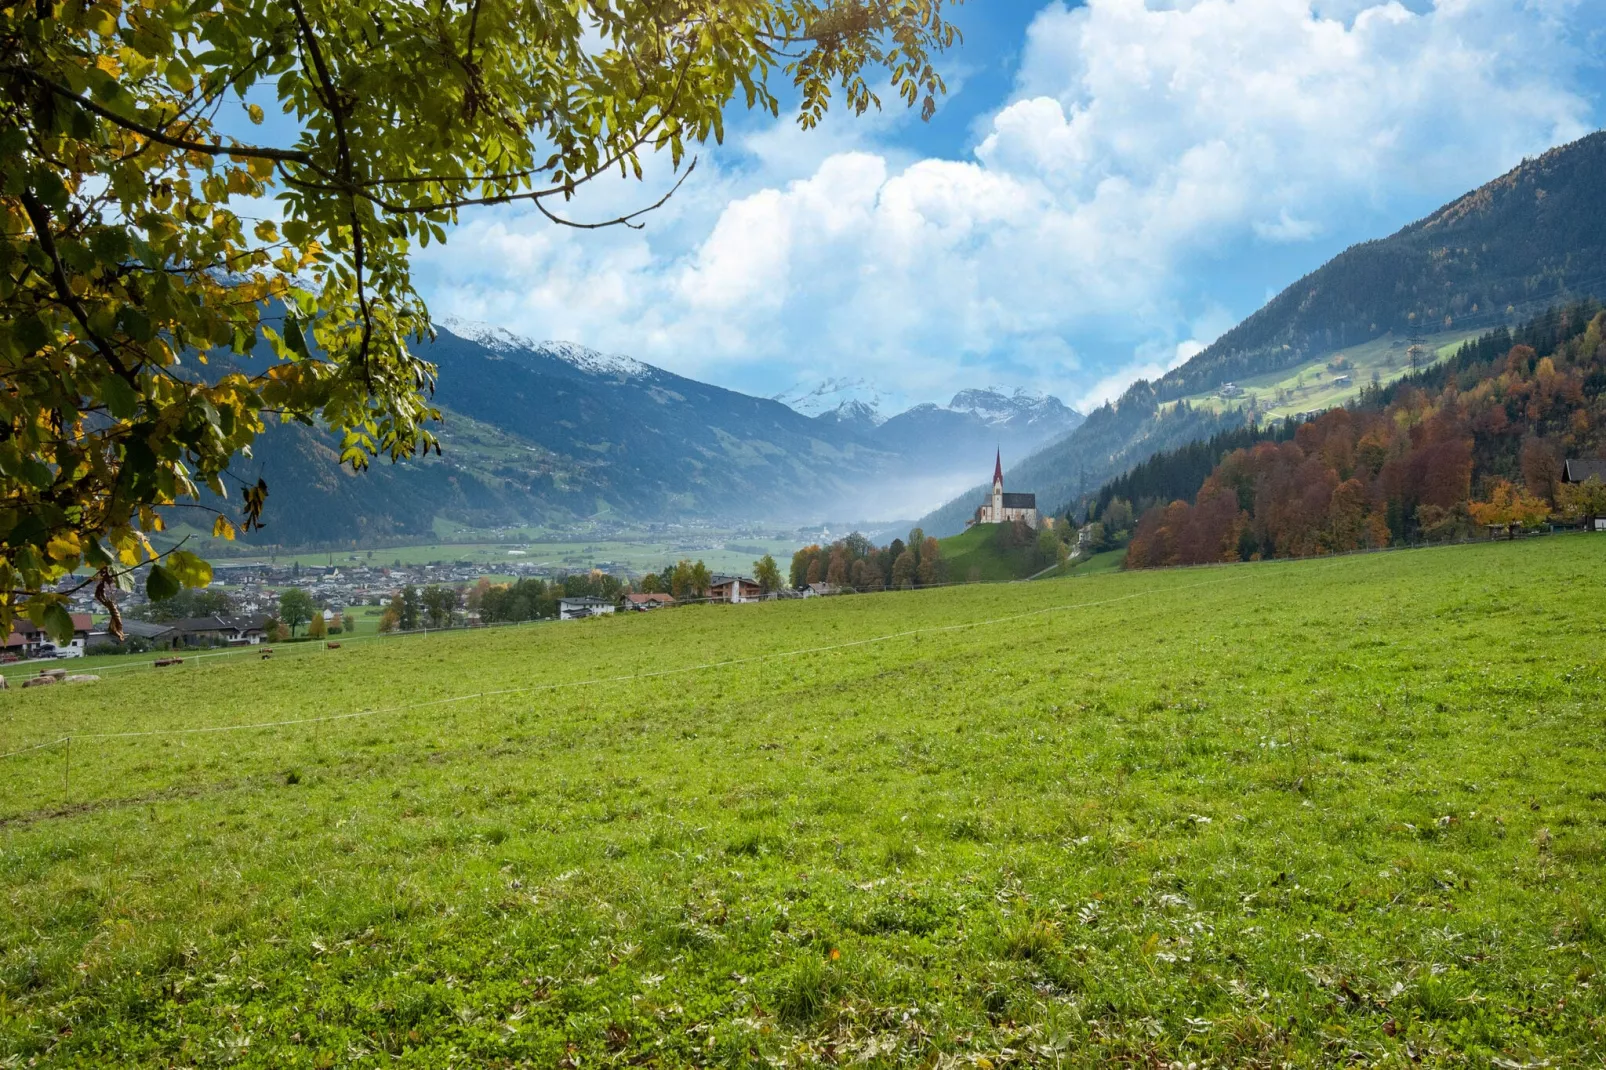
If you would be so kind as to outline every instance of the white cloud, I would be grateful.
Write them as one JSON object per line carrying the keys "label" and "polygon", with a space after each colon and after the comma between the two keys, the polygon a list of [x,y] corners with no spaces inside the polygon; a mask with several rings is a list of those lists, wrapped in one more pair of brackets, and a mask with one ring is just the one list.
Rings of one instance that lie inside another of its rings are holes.
{"label": "white cloud", "polygon": [[[1200,346],[1231,322],[1191,270],[1233,245],[1299,243],[1337,231],[1358,210],[1380,211],[1401,198],[1448,199],[1539,150],[1587,132],[1591,105],[1570,87],[1562,13],[1576,0],[1444,0],[1418,13],[1392,0],[1092,0],[1085,8],[1045,7],[1029,29],[1015,97],[992,117],[970,160],[910,159],[875,147],[889,120],[835,124],[815,142],[782,122],[745,140],[743,166],[705,166],[647,232],[575,235],[526,216],[485,215],[464,226],[432,261],[435,308],[628,353],[682,372],[773,392],[807,374],[864,376],[918,397],[1004,377],[1090,404],[1183,360]],[[625,184],[599,192],[595,215],[640,199],[643,191]]]}

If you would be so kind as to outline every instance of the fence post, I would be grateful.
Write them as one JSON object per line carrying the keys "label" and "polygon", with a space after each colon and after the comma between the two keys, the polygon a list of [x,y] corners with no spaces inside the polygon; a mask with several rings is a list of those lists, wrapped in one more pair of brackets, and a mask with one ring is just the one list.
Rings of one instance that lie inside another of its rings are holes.
{"label": "fence post", "polygon": [[64,784],[64,803],[70,802],[70,758],[71,736],[65,737]]}

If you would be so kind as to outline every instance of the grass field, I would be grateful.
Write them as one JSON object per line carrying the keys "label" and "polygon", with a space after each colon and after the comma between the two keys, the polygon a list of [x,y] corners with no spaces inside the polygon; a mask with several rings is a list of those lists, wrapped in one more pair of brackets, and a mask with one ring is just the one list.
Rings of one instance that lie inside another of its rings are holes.
{"label": "grass field", "polygon": [[1001,550],[995,545],[999,525],[986,524],[970,527],[960,534],[939,540],[949,581],[955,583],[984,582],[1000,582],[1024,578],[1028,573],[1038,570],[1029,565],[1029,549]]}
{"label": "grass field", "polygon": [[[784,562],[802,544],[795,539],[767,539],[744,536],[727,542],[717,539],[674,540],[670,539],[501,542],[442,542],[367,550],[323,552],[279,553],[272,556],[273,562],[285,567],[294,562],[310,566],[366,564],[370,566],[444,564],[462,561],[480,565],[540,565],[571,572],[587,571],[600,563],[624,567],[635,572],[658,571],[682,558],[702,559],[712,571],[751,574],[753,561],[767,552]],[[225,564],[270,560],[268,554],[254,554],[235,544],[226,548],[230,556],[215,558]]]}
{"label": "grass field", "polygon": [[[1336,407],[1356,398],[1376,374],[1380,385],[1386,385],[1411,373],[1408,337],[1386,334],[1368,342],[1342,349],[1288,368],[1238,381],[1245,394],[1226,400],[1215,390],[1183,398],[1191,406],[1219,411],[1241,406],[1252,394],[1268,417],[1278,419],[1304,412]],[[1427,351],[1422,367],[1453,356],[1464,342],[1476,338],[1483,330],[1461,329],[1424,336],[1421,343]],[[1341,356],[1349,365],[1337,372],[1328,368],[1328,364]],[[1340,375],[1349,377],[1346,383],[1335,382]]]}
{"label": "grass field", "polygon": [[[0,752],[73,734],[74,742],[4,759],[0,780],[0,1066],[979,1066],[1599,1066],[1606,1057],[1606,660],[1606,540],[1577,536],[1447,549],[637,614],[570,624],[370,642],[314,656],[200,666],[95,685],[0,693]],[[374,716],[226,732],[189,730],[368,711]]]}

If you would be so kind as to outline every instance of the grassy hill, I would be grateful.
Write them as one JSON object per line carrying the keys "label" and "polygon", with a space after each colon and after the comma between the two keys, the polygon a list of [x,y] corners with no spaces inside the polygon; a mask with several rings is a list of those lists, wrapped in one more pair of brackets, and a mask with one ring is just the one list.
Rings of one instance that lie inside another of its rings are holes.
{"label": "grassy hill", "polygon": [[998,582],[1024,578],[1042,567],[1032,555],[1030,547],[1003,549],[998,546],[997,535],[1000,525],[974,525],[960,534],[939,540],[949,581],[957,583],[974,582]]}
{"label": "grassy hill", "polygon": [[[201,662],[94,684],[0,693],[0,753],[74,734],[69,756],[61,745],[6,758],[0,781],[0,1065],[509,1066],[866,1064],[919,1065],[1599,1065],[1606,994],[1596,975],[1606,938],[1605,625],[1596,605],[1606,571],[1601,539],[1577,536],[1449,549],[632,615],[580,623],[358,643],[314,657]],[[363,712],[371,716],[228,731],[192,731]]]}

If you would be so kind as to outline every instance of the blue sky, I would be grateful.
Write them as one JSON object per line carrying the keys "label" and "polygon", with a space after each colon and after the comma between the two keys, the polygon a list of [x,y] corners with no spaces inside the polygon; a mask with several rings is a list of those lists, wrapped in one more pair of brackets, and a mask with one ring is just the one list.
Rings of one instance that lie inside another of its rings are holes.
{"label": "blue sky", "polygon": [[[953,92],[930,124],[895,108],[858,119],[834,116],[816,132],[798,132],[790,116],[733,115],[725,145],[703,149],[697,173],[643,231],[577,232],[552,227],[533,212],[499,207],[467,216],[445,245],[418,256],[417,277],[434,313],[484,320],[539,338],[560,338],[630,355],[700,379],[764,395],[825,378],[863,379],[899,401],[944,400],[959,388],[988,384],[1047,390],[1084,409],[1186,358],[1278,291],[1350,244],[1386,234],[1532,155],[1601,126],[1606,89],[1606,5],[1599,0],[1093,0],[1085,6],[975,0],[955,12],[967,40],[944,64]],[[660,166],[642,184],[617,182],[575,205],[575,215],[599,217],[652,201],[670,178]]]}

